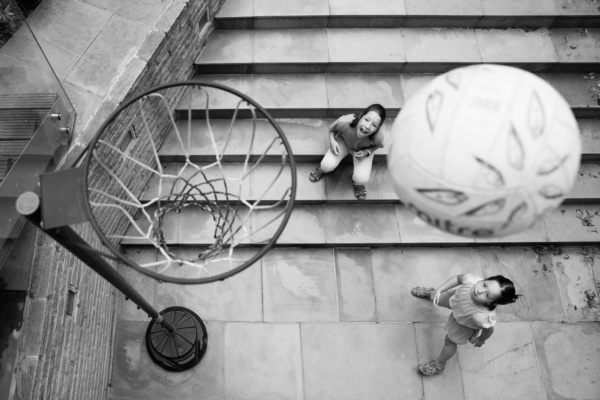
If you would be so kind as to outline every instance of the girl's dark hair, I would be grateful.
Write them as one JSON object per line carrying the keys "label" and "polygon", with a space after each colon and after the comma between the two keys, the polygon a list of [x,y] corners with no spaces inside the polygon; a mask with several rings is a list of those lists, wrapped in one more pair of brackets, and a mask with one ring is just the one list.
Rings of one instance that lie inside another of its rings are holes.
{"label": "girl's dark hair", "polygon": [[495,302],[490,304],[488,307],[490,310],[494,310],[497,305],[505,305],[513,303],[520,297],[523,295],[519,294],[516,294],[514,283],[510,280],[501,275],[497,275],[484,279],[487,280],[492,280],[497,282],[500,287],[500,296]]}
{"label": "girl's dark hair", "polygon": [[372,104],[363,110],[359,115],[355,114],[355,118],[354,119],[349,125],[350,127],[355,128],[359,120],[365,115],[371,111],[375,112],[380,116],[381,120],[378,130],[381,126],[386,118],[386,112],[384,107],[379,104]]}

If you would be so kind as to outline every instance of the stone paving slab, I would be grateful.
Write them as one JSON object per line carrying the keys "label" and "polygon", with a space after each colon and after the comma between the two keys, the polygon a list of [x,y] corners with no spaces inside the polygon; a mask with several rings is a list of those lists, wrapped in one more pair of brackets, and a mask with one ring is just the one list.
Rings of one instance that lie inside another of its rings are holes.
{"label": "stone paving slab", "polygon": [[292,16],[296,15],[303,16],[315,15],[320,16],[324,16],[329,14],[329,5],[328,1],[316,0],[294,1],[287,1],[283,3],[278,0],[254,0],[254,15],[279,17],[282,16]]}
{"label": "stone paving slab", "polygon": [[403,68],[405,73],[421,72],[424,67],[427,72],[444,72],[465,63],[469,64],[482,62],[481,55],[474,30],[432,29],[404,29],[403,34],[407,65]]}
{"label": "stone paving slab", "polygon": [[83,2],[74,2],[66,0],[54,0],[43,2],[28,19],[28,23],[35,34],[45,40],[79,55],[83,55],[96,38],[105,28],[111,17],[111,13],[106,10],[99,9]]}
{"label": "stone paving slab", "polygon": [[548,214],[544,220],[548,234],[549,241],[554,242],[560,242],[562,237],[570,237],[577,241],[588,242],[598,242],[600,239],[600,234],[598,228],[600,209],[599,205],[561,205],[558,210]]}
{"label": "stone paving slab", "polygon": [[395,218],[395,207],[392,205],[382,205],[378,207],[372,207],[368,208],[360,205],[341,205],[333,206],[323,207],[323,217],[326,234],[326,243],[329,245],[353,245],[370,246],[374,244],[396,244],[400,243],[400,233],[398,227],[398,222]]}
{"label": "stone paving slab", "polygon": [[597,398],[600,391],[600,345],[600,324],[596,322],[565,324],[546,322],[531,322],[537,357],[541,371],[547,399],[575,399],[580,400]]}
{"label": "stone paving slab", "polygon": [[[251,73],[252,69],[250,65],[254,59],[253,47],[254,39],[254,31],[250,30],[217,30],[211,36],[205,48],[195,63],[204,73],[216,73],[221,71],[212,70],[208,68],[211,64],[219,64],[226,63],[235,65],[230,69],[230,73]],[[220,65],[217,69],[222,70]]]}
{"label": "stone paving slab", "polygon": [[404,0],[407,14],[406,26],[414,26],[425,27],[423,26],[437,27],[441,26],[448,27],[474,27],[483,15],[483,9],[480,1],[472,0],[452,0],[448,1],[442,0],[436,0],[425,2],[417,0]]}
{"label": "stone paving slab", "polygon": [[[402,66],[406,61],[402,37],[402,29],[327,29],[327,34],[329,62],[332,64],[337,63],[367,63],[372,64],[379,63],[394,64],[396,67],[395,71],[400,71]],[[329,72],[352,72],[335,69]],[[358,47],[361,51],[356,51]],[[373,70],[373,72],[383,72],[377,71]]]}
{"label": "stone paving slab", "polygon": [[[293,28],[306,26],[306,23],[310,23],[309,27],[325,27],[327,23],[329,11],[328,2],[324,2],[320,0],[309,0],[301,2],[297,1],[290,1],[283,3],[277,0],[254,0],[254,7],[253,11],[255,18],[253,28],[258,29],[283,28]],[[310,17],[303,22],[306,17]]]}
{"label": "stone paving slab", "polygon": [[407,360],[416,360],[415,335],[411,324],[309,324],[301,324],[302,348],[305,386],[305,399],[365,399],[422,398],[422,387],[415,369]]}
{"label": "stone paving slab", "polygon": [[263,305],[265,322],[329,321],[336,322],[340,320],[337,294],[336,275],[334,264],[333,249],[315,249],[309,253],[296,249],[287,250],[273,250],[262,258],[263,274]]}
{"label": "stone paving slab", "polygon": [[304,392],[302,374],[302,352],[300,336],[300,328],[298,324],[226,324],[225,333],[224,351],[225,399],[255,398],[279,400],[284,399],[304,399]]}
{"label": "stone paving slab", "polygon": [[[406,9],[403,1],[372,0],[368,2],[363,2],[359,0],[329,0],[330,17],[328,23],[328,27],[333,28],[376,28],[380,27],[385,28],[390,28],[402,26],[406,18]],[[370,18],[367,16],[374,16]]]}
{"label": "stone paving slab", "polygon": [[67,77],[66,81],[84,88],[94,94],[101,96],[106,95],[119,73],[134,55],[139,45],[149,32],[150,27],[113,14],[108,21],[103,31],[96,37],[91,45],[86,49],[85,54],[74,67]]}
{"label": "stone paving slab", "polygon": [[104,9],[121,16],[141,23],[147,25],[152,26],[157,23],[162,14],[170,3],[166,2],[157,3],[152,0],[132,0],[125,3],[118,0],[83,0],[83,2],[97,7],[100,9]]}
{"label": "stone paving slab", "polygon": [[581,118],[596,118],[597,112],[599,106],[592,96],[591,88],[596,84],[596,80],[589,80],[587,75],[583,74],[546,74],[540,75],[545,79],[564,97],[571,107],[576,117]]}
{"label": "stone paving slab", "polygon": [[557,7],[561,16],[566,18],[557,19],[555,22],[555,26],[564,27],[573,27],[578,28],[584,26],[598,26],[593,24],[597,21],[597,17],[600,16],[600,8],[594,0],[556,0]]}
{"label": "stone paving slab", "polygon": [[406,9],[403,1],[395,1],[391,2],[386,0],[374,0],[365,3],[359,0],[329,0],[329,4],[330,14],[333,15],[350,16],[350,15],[363,17],[369,15],[387,16],[392,15],[402,16],[406,15]]}
{"label": "stone paving slab", "polygon": [[[268,109],[299,110],[315,110],[319,111],[327,107],[327,83],[325,75],[318,74],[296,75],[282,74],[284,75],[254,75],[252,81],[251,96],[262,106]],[[285,115],[293,118],[295,115],[286,112],[282,117]]]}
{"label": "stone paving slab", "polygon": [[338,293],[338,301],[340,309],[340,321],[345,322],[373,322],[377,321],[371,254],[370,249],[337,249],[334,253],[337,277]]}
{"label": "stone paving slab", "polygon": [[459,346],[458,356],[462,374],[465,398],[472,398],[480,396],[484,392],[493,393],[494,399],[507,400],[519,398],[525,398],[535,400],[545,400],[545,395],[539,369],[536,359],[536,352],[533,335],[529,323],[506,323],[496,325],[493,336],[480,349],[470,345]]}
{"label": "stone paving slab", "polygon": [[497,63],[506,64],[524,69],[533,72],[542,72],[550,70],[559,60],[559,56],[556,53],[550,33],[547,29],[543,28],[538,30],[527,32],[515,29],[499,30],[476,30],[475,34],[481,53],[482,62],[487,63]]}
{"label": "stone paving slab", "polygon": [[[383,105],[386,109],[387,117],[394,118],[404,102],[399,76],[394,74],[327,74],[326,79],[327,107],[330,111],[327,116],[336,118],[340,115],[357,110],[361,110],[371,104],[376,103]],[[347,85],[350,80],[353,85]]]}
{"label": "stone paving slab", "polygon": [[554,0],[506,0],[502,1],[486,0],[482,0],[482,4],[484,16],[478,23],[476,27],[502,27],[506,28],[523,27],[551,27],[559,14],[558,8]]}
{"label": "stone paving slab", "polygon": [[598,160],[598,155],[600,148],[600,120],[592,119],[579,119],[578,122],[582,143],[582,160]]}
{"label": "stone paving slab", "polygon": [[568,321],[597,321],[600,317],[600,299],[593,294],[597,292],[598,281],[595,278],[593,267],[595,262],[595,257],[600,255],[600,249],[592,247],[583,246],[581,247],[563,247],[553,253],[550,253],[552,265],[551,269],[555,274],[566,315]]}
{"label": "stone paving slab", "polygon": [[[312,207],[299,205],[295,207],[285,228],[277,242],[280,245],[322,246],[326,239],[326,222],[324,219],[324,213],[321,207]],[[272,237],[281,224],[282,218],[282,210],[279,208],[276,209],[257,212],[253,213],[251,222],[253,227],[252,242],[257,244],[264,243]]]}
{"label": "stone paving slab", "polygon": [[600,55],[597,49],[597,44],[600,39],[600,28],[567,28],[563,29],[554,29],[549,32],[559,61],[551,71],[555,72],[578,71],[584,73],[590,73],[591,64],[596,64],[600,62]]}
{"label": "stone paving slab", "polygon": [[324,66],[329,62],[329,55],[326,30],[307,30],[286,29],[277,31],[269,30],[254,30],[253,51],[253,64],[252,73],[284,73],[288,71],[292,73],[320,73],[325,72]]}
{"label": "stone paving slab", "polygon": [[217,14],[216,18],[235,18],[252,17],[254,14],[254,0],[227,0],[222,6]]}
{"label": "stone paving slab", "polygon": [[600,193],[600,163],[582,163],[579,168],[578,175],[573,188],[568,196],[581,201],[587,201],[594,202],[593,198],[597,197]]}

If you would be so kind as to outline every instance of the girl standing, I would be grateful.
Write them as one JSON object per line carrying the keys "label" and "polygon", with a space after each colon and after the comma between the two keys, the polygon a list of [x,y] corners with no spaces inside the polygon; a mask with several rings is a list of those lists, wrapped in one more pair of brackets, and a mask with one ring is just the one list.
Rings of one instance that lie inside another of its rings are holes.
{"label": "girl standing", "polygon": [[355,195],[360,201],[366,199],[366,190],[365,186],[370,177],[374,151],[383,147],[383,134],[378,132],[386,117],[386,110],[380,104],[372,104],[359,115],[354,115],[352,121],[345,116],[341,117],[330,126],[329,133],[329,148],[321,162],[320,166],[313,170],[309,176],[310,181],[315,182],[320,180],[324,174],[333,171],[348,154],[352,154],[354,166],[352,178]]}
{"label": "girl standing", "polygon": [[444,348],[438,357],[426,364],[419,365],[419,371],[425,375],[433,375],[442,373],[446,363],[457,351],[457,346],[470,342],[476,347],[481,347],[493,333],[496,320],[495,307],[500,304],[510,304],[516,301],[521,295],[515,294],[515,288],[513,282],[501,275],[493,276],[484,280],[472,274],[463,274],[452,277],[437,289],[416,287],[411,290],[413,296],[432,300],[435,306],[442,306],[453,310],[445,327],[447,334],[445,338]]}

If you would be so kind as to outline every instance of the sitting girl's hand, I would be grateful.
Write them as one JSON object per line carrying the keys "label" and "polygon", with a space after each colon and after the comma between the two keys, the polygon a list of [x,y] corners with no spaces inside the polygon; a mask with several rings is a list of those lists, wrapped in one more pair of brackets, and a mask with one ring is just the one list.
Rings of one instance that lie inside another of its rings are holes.
{"label": "sitting girl's hand", "polygon": [[340,150],[339,145],[337,141],[332,139],[330,142],[330,148],[333,154],[334,153],[336,155],[340,155]]}
{"label": "sitting girl's hand", "polygon": [[471,343],[476,347],[480,347],[484,345],[482,344],[485,344],[485,340],[483,340],[479,337],[474,337],[476,338],[470,338],[469,341]]}

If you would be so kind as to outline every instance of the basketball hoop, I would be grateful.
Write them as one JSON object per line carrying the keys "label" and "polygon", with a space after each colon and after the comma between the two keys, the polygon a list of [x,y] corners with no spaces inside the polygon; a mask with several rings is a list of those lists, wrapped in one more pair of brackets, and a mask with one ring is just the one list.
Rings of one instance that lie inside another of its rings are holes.
{"label": "basketball hoop", "polygon": [[[262,107],[241,92],[218,84],[189,81],[158,86],[132,98],[119,107],[100,128],[83,155],[85,159],[81,167],[40,175],[41,195],[31,192],[21,193],[16,205],[19,213],[62,245],[119,290],[152,318],[146,332],[146,345],[151,359],[168,371],[185,371],[199,363],[207,349],[207,332],[204,323],[194,311],[181,307],[170,307],[159,313],[104,258],[111,258],[161,281],[183,284],[202,284],[225,279],[249,267],[270,250],[284,229],[293,209],[296,190],[296,170],[291,148],[280,127]],[[196,230],[206,238],[193,253],[169,237],[169,218],[186,218],[190,215],[203,217],[207,222]],[[111,254],[93,249],[69,225],[88,220]],[[158,258],[146,264],[138,264],[124,255],[119,248],[122,243],[151,247]],[[164,167],[160,155],[161,147],[166,141],[175,146],[176,169]],[[209,142],[209,147],[196,146],[199,141]],[[269,171],[258,174],[263,168]]]}
{"label": "basketball hoop", "polygon": [[[102,126],[90,144],[83,166],[85,193],[84,207],[92,225],[102,241],[122,262],[140,272],[162,281],[183,284],[200,284],[224,279],[247,268],[268,252],[282,232],[292,212],[296,189],[295,165],[290,145],[280,127],[262,107],[243,93],[219,84],[189,81],[159,86],[134,97],[118,108]],[[197,234],[206,237],[210,231],[210,243],[203,243],[194,257],[189,258],[189,252],[178,251],[178,244],[169,242],[167,235],[168,221],[184,211],[203,218],[205,231]],[[124,256],[117,246],[122,242],[156,248],[157,259],[147,264],[138,264]],[[175,135],[168,140],[178,149],[176,172],[164,168],[159,149],[168,135]],[[271,183],[261,183],[262,191],[256,194],[250,180],[257,179],[259,168],[269,166]],[[195,144],[200,141],[209,142],[202,154],[192,153]],[[219,103],[231,104],[229,111],[210,109]],[[179,110],[171,105],[177,97],[183,98]],[[94,174],[104,174],[109,180],[90,179]],[[238,251],[243,247],[252,247],[255,251]],[[223,118],[231,119],[228,124],[223,124]]]}

